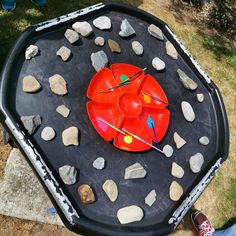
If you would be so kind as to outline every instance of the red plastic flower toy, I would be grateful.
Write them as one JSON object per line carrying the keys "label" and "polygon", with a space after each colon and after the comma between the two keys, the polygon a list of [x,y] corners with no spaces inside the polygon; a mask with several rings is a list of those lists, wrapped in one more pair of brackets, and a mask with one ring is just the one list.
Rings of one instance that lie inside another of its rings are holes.
{"label": "red plastic flower toy", "polygon": [[[128,64],[112,64],[109,69],[105,67],[95,74],[90,83],[87,91],[87,95],[92,101],[87,102],[87,111],[90,119],[94,127],[104,140],[109,141],[113,140],[113,145],[118,148],[123,150],[137,152],[149,149],[152,142],[158,143],[162,140],[168,128],[170,119],[170,113],[166,106],[168,106],[168,101],[164,92],[158,82],[153,77],[148,74],[146,74],[138,67]],[[141,138],[144,141],[141,141],[134,136]],[[133,79],[129,80],[130,76]],[[114,89],[107,90],[107,89],[112,88]]]}

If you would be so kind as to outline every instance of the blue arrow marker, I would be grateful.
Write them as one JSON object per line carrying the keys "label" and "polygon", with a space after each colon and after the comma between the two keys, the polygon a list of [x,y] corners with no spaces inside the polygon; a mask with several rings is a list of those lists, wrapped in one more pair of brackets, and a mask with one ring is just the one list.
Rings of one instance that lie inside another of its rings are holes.
{"label": "blue arrow marker", "polygon": [[159,147],[159,144],[156,133],[155,128],[155,123],[151,116],[149,114],[148,117],[147,121],[148,127],[152,129],[155,137],[157,147],[158,145]]}

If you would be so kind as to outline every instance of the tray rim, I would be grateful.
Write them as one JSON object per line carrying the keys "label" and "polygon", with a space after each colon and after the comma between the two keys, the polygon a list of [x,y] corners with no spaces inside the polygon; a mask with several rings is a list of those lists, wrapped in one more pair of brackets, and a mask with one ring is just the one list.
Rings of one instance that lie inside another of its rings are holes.
{"label": "tray rim", "polygon": [[[187,212],[213,178],[223,163],[227,158],[229,150],[229,130],[227,116],[222,97],[217,87],[214,83],[200,66],[178,38],[166,24],[166,23],[154,16],[142,10],[124,4],[110,3],[99,3],[94,5],[35,25],[29,27],[22,33],[15,43],[5,61],[0,78],[0,118],[1,122],[6,129],[11,134],[12,138],[19,147],[39,179],[56,208],[64,224],[72,231],[86,234],[93,233],[93,235],[114,235],[114,232],[119,232],[119,235],[161,235],[168,233],[174,230]],[[221,112],[217,117],[222,123],[221,131],[224,137],[223,150],[219,154],[219,158],[211,168],[199,182],[196,186],[182,202],[168,221],[169,225],[158,229],[151,229],[147,231],[115,231],[110,227],[104,227],[105,225],[95,222],[90,219],[80,217],[59,185],[49,169],[29,139],[27,139],[24,132],[20,128],[7,108],[6,101],[6,86],[13,60],[17,54],[21,49],[20,44],[33,33],[44,30],[48,30],[52,27],[58,26],[63,23],[74,20],[80,17],[101,10],[105,11],[113,8],[117,8],[132,12],[138,13],[143,15],[155,24],[157,22],[162,25],[161,29],[171,37],[170,42],[175,42],[177,51],[182,53],[184,60],[188,60],[193,67],[194,71],[202,81],[208,86],[210,91],[215,94],[215,104]]]}

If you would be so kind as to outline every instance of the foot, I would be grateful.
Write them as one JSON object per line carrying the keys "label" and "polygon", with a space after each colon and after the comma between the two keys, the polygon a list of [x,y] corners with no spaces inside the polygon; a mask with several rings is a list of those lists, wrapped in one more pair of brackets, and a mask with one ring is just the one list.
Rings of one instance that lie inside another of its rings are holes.
{"label": "foot", "polygon": [[15,9],[16,5],[16,4],[15,0],[2,0],[2,8],[7,11],[13,11]]}
{"label": "foot", "polygon": [[40,7],[44,6],[45,5],[47,1],[45,0],[31,0],[31,2]]}
{"label": "foot", "polygon": [[205,215],[201,212],[197,210],[196,210],[192,213],[191,214],[191,220],[195,228],[199,235],[200,236],[211,236],[215,230],[214,229],[211,225],[209,221]]}

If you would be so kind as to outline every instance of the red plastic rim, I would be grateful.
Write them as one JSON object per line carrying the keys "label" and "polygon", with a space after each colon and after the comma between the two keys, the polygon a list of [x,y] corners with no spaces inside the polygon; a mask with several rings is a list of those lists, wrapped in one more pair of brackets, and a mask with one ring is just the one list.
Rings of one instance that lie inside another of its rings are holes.
{"label": "red plastic rim", "polygon": [[[124,85],[112,90],[104,91],[106,89],[117,86],[131,76],[142,70],[141,68],[128,64],[113,64],[108,68],[104,68],[95,74],[88,87],[87,93],[87,97],[91,99],[87,104],[87,111],[91,122],[96,130],[103,139],[107,141],[113,140],[113,145],[118,148],[123,150],[135,152],[144,151],[151,148],[145,142],[151,144],[160,142],[163,138],[168,128],[170,119],[170,111],[166,108],[168,105],[168,100],[163,90],[158,82],[150,75],[143,72],[143,71],[133,78],[132,81],[128,82]],[[146,142],[141,141],[136,137],[138,137]]]}

